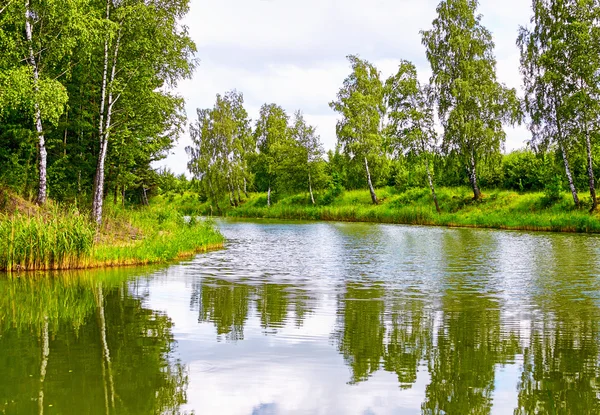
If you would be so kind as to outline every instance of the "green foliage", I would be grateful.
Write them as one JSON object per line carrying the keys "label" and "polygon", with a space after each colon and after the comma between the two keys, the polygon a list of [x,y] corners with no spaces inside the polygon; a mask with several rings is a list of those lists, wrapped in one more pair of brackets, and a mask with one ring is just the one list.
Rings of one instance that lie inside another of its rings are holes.
{"label": "green foliage", "polygon": [[473,189],[475,200],[479,197],[477,178],[477,164],[487,156],[499,153],[506,134],[502,127],[502,123],[521,121],[520,105],[515,90],[507,88],[496,81],[496,61],[493,54],[494,45],[491,34],[481,23],[481,16],[476,14],[478,0],[443,0],[437,8],[438,16],[433,22],[433,29],[421,32],[422,41],[426,48],[426,53],[432,69],[431,83],[433,88],[440,118],[444,129],[443,148],[446,153],[456,152],[468,172],[468,176]]}
{"label": "green foliage", "polygon": [[557,202],[562,199],[563,186],[560,176],[555,176],[545,185],[544,192],[543,205],[549,206]]}

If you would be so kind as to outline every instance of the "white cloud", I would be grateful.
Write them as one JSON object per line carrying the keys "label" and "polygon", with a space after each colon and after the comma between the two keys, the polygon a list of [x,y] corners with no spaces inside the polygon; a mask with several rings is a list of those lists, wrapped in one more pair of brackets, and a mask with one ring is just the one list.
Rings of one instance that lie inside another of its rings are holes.
{"label": "white cloud", "polygon": [[[392,73],[400,59],[412,60],[417,66],[423,79],[427,79],[429,67],[421,41],[419,31],[430,27],[435,14],[437,0],[306,0],[302,1],[278,0],[191,0],[191,10],[184,22],[197,45],[201,63],[192,80],[182,82],[178,90],[186,99],[189,120],[195,119],[195,109],[213,106],[215,95],[233,89],[243,92],[250,115],[256,119],[261,104],[273,102],[282,105],[290,114],[300,108],[309,120],[316,125],[327,150],[335,146],[335,114],[328,106],[349,71],[345,56],[349,54],[358,54],[376,64],[385,77]],[[529,20],[529,2],[521,0],[482,0],[480,6],[484,24],[494,34],[499,80],[511,87],[521,88],[518,53],[515,42],[519,25],[526,25]],[[180,141],[173,153],[163,164],[182,174],[186,169],[187,159],[184,149],[190,142],[186,135]],[[528,137],[527,129],[522,128],[507,129],[507,149],[520,148]]]}

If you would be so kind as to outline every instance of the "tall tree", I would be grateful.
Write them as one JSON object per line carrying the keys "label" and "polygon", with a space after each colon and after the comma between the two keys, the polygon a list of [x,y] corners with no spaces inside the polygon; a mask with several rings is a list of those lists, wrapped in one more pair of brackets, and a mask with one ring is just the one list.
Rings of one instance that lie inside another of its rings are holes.
{"label": "tall tree", "polygon": [[267,189],[267,205],[271,206],[271,192],[276,183],[278,167],[285,155],[282,151],[291,141],[291,132],[288,126],[288,122],[289,118],[284,109],[276,104],[265,104],[261,107],[259,117],[256,124],[254,135],[259,153],[259,168]]}
{"label": "tall tree", "polygon": [[318,163],[323,160],[324,151],[320,140],[320,136],[316,134],[316,128],[307,124],[301,111],[297,111],[294,116],[292,128],[292,136],[299,147],[302,156],[298,167],[302,170],[308,181],[308,188],[312,204],[314,205],[315,201],[313,193],[313,180],[315,171]]}
{"label": "tall tree", "polygon": [[505,139],[505,133],[502,127],[503,123],[520,121],[520,108],[515,89],[506,88],[496,81],[496,62],[493,52],[494,45],[491,34],[481,23],[481,15],[477,15],[478,0],[443,0],[437,7],[438,16],[433,22],[433,29],[421,32],[423,42],[432,71],[431,83],[435,90],[439,116],[444,128],[443,145],[447,151],[455,151],[460,157],[467,170],[475,201],[481,197],[477,174],[478,163],[487,155],[498,153]]}
{"label": "tall tree", "polygon": [[575,205],[579,207],[580,203],[568,156],[569,150],[573,148],[581,136],[587,155],[587,170],[592,201],[592,211],[597,208],[591,137],[597,133],[597,127],[600,116],[600,90],[598,86],[600,79],[600,27],[597,22],[599,8],[597,2],[590,0],[568,0],[562,1],[532,0],[533,14],[532,18],[533,28],[520,27],[517,43],[521,51],[521,71],[523,75],[526,95],[525,104],[530,117],[529,127],[533,134],[532,147],[538,148],[556,144],[561,152],[566,175]]}
{"label": "tall tree", "polygon": [[[243,96],[235,91],[230,91],[223,96],[217,95],[216,103],[212,109],[198,110],[198,121],[190,126],[190,132],[194,145],[186,149],[190,157],[188,168],[204,184],[206,192],[220,210],[218,203],[220,198],[228,194],[231,205],[236,205],[240,200],[240,189],[244,182],[249,178],[247,164],[247,152],[252,151],[254,146],[250,129],[248,115],[243,106]],[[235,194],[237,190],[237,200]]]}
{"label": "tall tree", "polygon": [[402,61],[396,74],[386,81],[386,98],[389,114],[388,135],[394,148],[400,152],[411,152],[424,158],[428,182],[437,212],[439,213],[440,209],[435,189],[429,161],[430,156],[437,148],[437,134],[435,130],[434,104],[430,88],[421,86],[418,80],[416,67],[411,62]]}
{"label": "tall tree", "polygon": [[352,71],[337,94],[337,101],[330,102],[330,107],[343,117],[338,121],[336,129],[339,144],[341,144],[343,151],[353,159],[363,163],[367,182],[373,204],[379,203],[373,185],[369,164],[374,159],[383,155],[383,141],[381,128],[384,115],[384,88],[379,72],[373,64],[354,55],[347,57],[351,65]]}
{"label": "tall tree", "polygon": [[[180,79],[190,77],[195,65],[193,57],[195,46],[187,34],[187,27],[179,25],[179,20],[188,12],[189,0],[179,0],[168,2],[157,0],[146,1],[136,0],[126,0],[120,1],[106,0],[104,33],[101,55],[102,76],[99,85],[97,131],[99,142],[99,148],[92,204],[92,216],[96,223],[101,224],[106,172],[106,159],[111,136],[123,138],[136,133],[143,137],[159,137],[168,132],[168,137],[162,150],[169,147],[182,130],[182,101],[166,91],[168,87],[174,87]],[[140,128],[139,119],[150,113],[154,114],[155,122],[149,117],[145,119],[155,127],[154,131],[130,131]]]}

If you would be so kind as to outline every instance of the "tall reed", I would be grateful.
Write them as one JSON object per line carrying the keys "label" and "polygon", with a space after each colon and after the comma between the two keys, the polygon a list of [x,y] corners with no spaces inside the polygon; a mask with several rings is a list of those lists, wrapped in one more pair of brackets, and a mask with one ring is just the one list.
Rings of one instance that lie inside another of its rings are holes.
{"label": "tall reed", "polygon": [[9,216],[4,214],[0,215],[0,270],[10,271],[47,270],[81,268],[89,261],[94,243],[95,229],[87,219],[74,210],[63,212],[55,208],[40,214],[30,216],[19,213]]}

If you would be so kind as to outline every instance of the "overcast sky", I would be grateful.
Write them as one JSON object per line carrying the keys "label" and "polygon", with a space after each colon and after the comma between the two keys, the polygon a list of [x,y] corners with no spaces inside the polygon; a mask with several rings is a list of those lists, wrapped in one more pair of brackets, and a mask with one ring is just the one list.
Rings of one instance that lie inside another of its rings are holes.
{"label": "overcast sky", "polygon": [[[177,90],[185,98],[189,122],[194,120],[197,108],[213,107],[216,94],[235,89],[243,93],[250,117],[255,121],[262,103],[276,103],[284,107],[290,116],[296,109],[301,109],[310,123],[316,126],[326,150],[334,148],[336,115],[328,106],[350,70],[345,57],[349,54],[357,54],[375,64],[386,78],[396,71],[400,58],[414,62],[423,81],[429,79],[430,71],[418,31],[430,28],[439,0],[191,0],[191,9],[184,22],[198,48],[197,56],[201,62],[192,79],[181,82]],[[483,24],[493,33],[499,81],[521,90],[518,50],[515,44],[518,27],[529,23],[530,5],[529,0],[480,0],[480,12],[483,16]],[[187,156],[184,149],[191,141],[186,133],[162,164],[178,174],[186,172]],[[507,128],[506,150],[522,147],[530,135],[525,127]]]}

